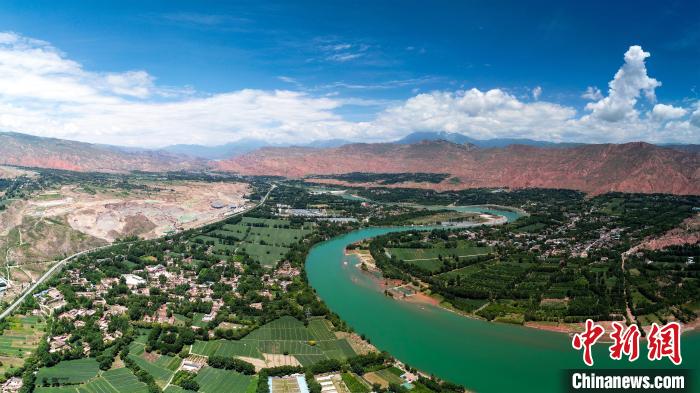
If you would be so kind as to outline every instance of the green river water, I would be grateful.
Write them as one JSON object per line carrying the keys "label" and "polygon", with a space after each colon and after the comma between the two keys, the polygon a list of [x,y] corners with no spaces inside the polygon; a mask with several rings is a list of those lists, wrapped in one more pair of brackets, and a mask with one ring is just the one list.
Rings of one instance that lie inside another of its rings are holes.
{"label": "green river water", "polygon": [[[359,333],[364,334],[378,349],[387,351],[398,359],[412,366],[450,381],[456,382],[478,392],[553,392],[564,391],[564,370],[585,367],[581,359],[581,353],[573,349],[568,335],[511,325],[492,323],[461,316],[438,307],[414,304],[391,299],[383,294],[373,279],[354,266],[356,262],[352,257],[343,255],[345,247],[352,243],[391,232],[417,229],[413,227],[363,229],[323,242],[312,249],[306,260],[306,269],[310,283],[327,305]],[[594,347],[595,368],[668,368],[675,367],[667,360],[652,362],[646,361],[646,346],[644,341],[640,343],[641,357],[635,363],[611,360],[608,355],[608,344],[600,343]],[[683,368],[691,369],[695,380],[700,362],[700,333],[683,334],[682,342]],[[517,213],[470,207],[458,208],[464,211],[486,211],[506,216],[511,220],[517,218]],[[699,392],[700,385],[696,383],[693,390]]]}

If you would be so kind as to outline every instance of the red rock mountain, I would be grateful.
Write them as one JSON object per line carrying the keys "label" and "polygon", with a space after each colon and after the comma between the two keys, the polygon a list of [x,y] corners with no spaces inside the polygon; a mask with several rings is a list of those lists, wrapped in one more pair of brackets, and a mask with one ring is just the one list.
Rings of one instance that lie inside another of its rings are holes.
{"label": "red rock mountain", "polygon": [[202,169],[206,167],[206,162],[168,153],[144,150],[130,151],[113,147],[51,138],[45,138],[15,133],[0,133],[0,164],[81,171],[110,172],[125,172],[135,170],[155,172],[177,170]]}
{"label": "red rock mountain", "polygon": [[503,148],[480,149],[470,145],[461,145],[443,141],[425,141],[410,145],[386,144],[352,144],[328,149],[304,148],[264,148],[236,158],[212,163],[217,169],[253,175],[276,175],[290,177],[336,174],[356,172],[391,173],[412,172],[447,173],[459,179],[459,183],[445,181],[437,188],[507,187],[514,188],[534,187],[575,189],[595,194],[613,191],[655,193],[700,194],[700,154],[641,143],[584,145],[570,148],[548,148],[514,145]]}
{"label": "red rock mountain", "polygon": [[585,145],[565,148],[535,147],[522,145],[485,149],[443,141],[427,141],[411,144],[351,144],[333,148],[286,147],[276,148],[263,148],[245,155],[222,161],[207,161],[160,151],[134,150],[13,133],[0,133],[0,164],[84,171],[98,171],[105,172],[193,170],[215,169],[253,175],[276,175],[290,177],[337,174],[354,172],[399,173],[406,172],[447,173],[454,177],[439,184],[410,184],[414,186],[442,189],[453,189],[477,187],[508,187],[512,188],[535,187],[576,189],[595,194],[611,191],[688,194],[700,195],[700,153],[692,150],[667,148],[641,143]]}

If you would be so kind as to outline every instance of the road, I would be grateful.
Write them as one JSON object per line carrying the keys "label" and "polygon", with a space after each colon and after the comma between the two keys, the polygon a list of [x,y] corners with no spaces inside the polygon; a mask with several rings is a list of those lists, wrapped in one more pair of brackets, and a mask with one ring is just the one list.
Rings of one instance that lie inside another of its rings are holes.
{"label": "road", "polygon": [[[11,304],[4,310],[0,314],[0,320],[12,314],[13,311],[32,293],[55,272],[63,267],[68,262],[82,255],[96,251],[108,248],[113,246],[113,244],[109,244],[76,253],[58,262],[47,271],[34,283],[26,290]],[[272,191],[277,187],[273,183],[271,187],[259,203],[247,209],[213,221],[203,223],[201,226],[205,226],[215,222],[227,220],[229,218],[244,214],[254,209],[263,205]],[[164,239],[165,236],[159,237]],[[158,238],[151,240],[157,240]]]}

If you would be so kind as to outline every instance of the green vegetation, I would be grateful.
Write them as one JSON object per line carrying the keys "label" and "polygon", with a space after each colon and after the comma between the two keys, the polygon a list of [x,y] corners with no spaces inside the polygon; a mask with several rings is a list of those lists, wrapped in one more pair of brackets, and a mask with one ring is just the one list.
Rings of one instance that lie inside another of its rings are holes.
{"label": "green vegetation", "polygon": [[210,367],[204,367],[197,375],[195,380],[200,386],[200,392],[209,393],[246,393],[250,385],[254,382],[254,378],[250,376],[244,375],[234,371],[218,369]]}
{"label": "green vegetation", "polygon": [[[381,389],[364,383],[359,375],[384,383],[395,393],[405,393],[401,373],[388,353],[357,354],[348,340],[336,338],[336,331],[350,329],[320,301],[306,281],[304,259],[314,244],[365,225],[390,225],[446,218],[465,219],[439,210],[422,210],[405,203],[509,205],[529,211],[529,215],[504,226],[455,228],[393,233],[356,246],[366,248],[386,277],[400,279],[442,300],[445,306],[494,321],[520,324],[530,321],[573,322],[585,319],[623,319],[628,304],[641,324],[669,320],[692,321],[699,309],[697,263],[700,255],[697,245],[628,254],[624,271],[621,255],[648,237],[660,235],[691,215],[700,198],[678,196],[613,194],[584,198],[584,194],[563,190],[520,190],[516,191],[474,190],[440,193],[402,189],[351,190],[359,195],[389,203],[379,204],[321,192],[311,194],[302,183],[277,181],[266,205],[244,215],[147,242],[134,239],[77,258],[38,289],[58,292],[63,301],[48,323],[27,317],[9,319],[0,338],[0,354],[27,358],[6,374],[22,376],[29,391],[50,392],[218,392],[267,393],[267,377],[306,372],[311,390],[318,389],[312,374],[338,371],[352,393]],[[317,209],[339,220],[335,222],[313,217],[281,217],[277,204],[294,209]],[[96,176],[84,186],[97,191],[101,184],[123,184],[125,192],[139,184],[119,175]],[[461,391],[457,386],[420,377],[413,390],[421,393]],[[296,359],[302,365],[265,368],[255,374],[255,365]],[[376,182],[418,181],[422,175],[373,177]],[[17,195],[24,190],[39,190],[45,176],[19,187],[6,184]],[[269,179],[252,179],[255,197],[260,198],[269,187]],[[206,365],[196,374],[179,370],[184,361]],[[21,311],[35,310],[46,299],[29,297]],[[53,181],[75,180],[74,175],[58,173]]]}
{"label": "green vegetation", "polygon": [[57,385],[78,384],[89,380],[97,376],[99,369],[98,364],[94,359],[88,358],[82,358],[84,359],[66,360],[62,361],[51,367],[45,367],[38,370],[36,378],[40,385],[46,386],[51,385]]}
{"label": "green vegetation", "polygon": [[[450,307],[494,321],[519,324],[529,321],[575,322],[587,319],[604,320],[625,318],[627,302],[642,324],[675,319],[688,322],[696,318],[697,312],[692,305],[698,291],[697,265],[687,263],[689,258],[700,258],[696,247],[674,247],[658,252],[643,252],[630,258],[630,270],[622,271],[621,255],[637,243],[675,227],[691,215],[700,198],[695,197],[664,195],[608,194],[586,200],[580,194],[566,191],[523,190],[496,194],[491,200],[501,203],[517,202],[532,213],[510,225],[496,227],[394,233],[373,240],[368,247],[385,276],[425,284]],[[425,197],[410,190],[381,194],[368,190],[365,195],[395,200],[401,196],[412,202],[424,201]],[[470,202],[485,203],[474,190],[453,193]]]}
{"label": "green vegetation", "polygon": [[350,373],[346,372],[341,375],[343,381],[351,393],[370,393],[370,388],[368,387],[355,376]]}
{"label": "green vegetation", "polygon": [[313,176],[317,178],[324,178],[335,179],[351,183],[374,183],[384,185],[390,185],[400,183],[409,182],[422,183],[424,182],[437,184],[442,182],[450,176],[449,174],[419,173],[393,173],[389,174],[381,173],[368,173],[354,172],[345,174],[318,176]]}

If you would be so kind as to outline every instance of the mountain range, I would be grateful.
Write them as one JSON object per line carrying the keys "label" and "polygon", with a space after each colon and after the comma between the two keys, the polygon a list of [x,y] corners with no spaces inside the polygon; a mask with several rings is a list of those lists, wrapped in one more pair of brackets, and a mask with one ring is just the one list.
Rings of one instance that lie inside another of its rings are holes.
{"label": "mountain range", "polygon": [[53,138],[48,138],[8,132],[0,134],[0,163],[19,166],[60,169],[78,171],[113,172],[140,171],[196,170],[205,168],[207,163],[203,160],[174,154],[167,151],[123,148],[119,147],[86,143]]}
{"label": "mountain range", "polygon": [[449,174],[451,178],[440,184],[413,184],[413,186],[446,189],[481,187],[506,187],[513,188],[534,187],[575,189],[595,194],[611,191],[688,194],[700,195],[700,154],[696,145],[660,146],[640,142],[621,144],[559,144],[529,140],[505,139],[469,142],[470,138],[460,134],[440,133],[416,133],[392,143],[347,143],[341,140],[323,141],[304,146],[258,146],[253,142],[240,146],[229,144],[214,150],[194,154],[196,144],[160,150],[134,149],[86,143],[14,133],[0,133],[0,164],[85,171],[123,172],[136,170],[145,171],[198,170],[211,169],[253,175],[272,175],[292,177],[338,174],[354,172],[397,173],[416,172]]}
{"label": "mountain range", "polygon": [[[319,140],[304,144],[295,144],[272,142],[259,139],[243,139],[238,141],[215,146],[208,146],[188,144],[183,144],[167,146],[161,149],[167,152],[205,159],[216,160],[236,157],[264,147],[306,147],[331,148],[353,143],[343,139],[337,139]],[[469,143],[482,148],[503,147],[515,144],[543,147],[569,147],[579,145],[572,143],[557,143],[527,139],[504,138],[486,139],[476,139],[460,133],[442,132],[415,132],[393,142],[399,144],[411,144],[426,140],[436,141],[444,140],[459,144]]]}

